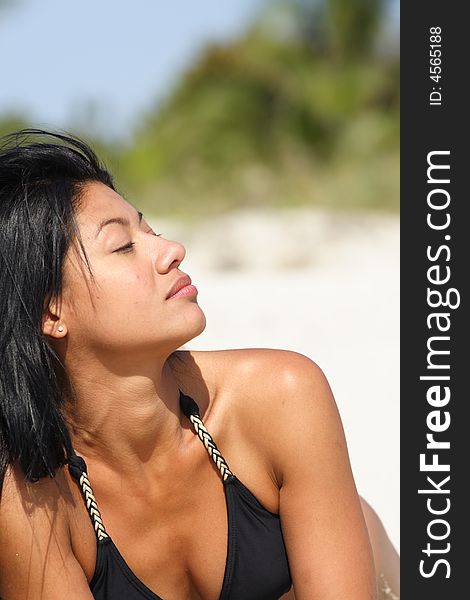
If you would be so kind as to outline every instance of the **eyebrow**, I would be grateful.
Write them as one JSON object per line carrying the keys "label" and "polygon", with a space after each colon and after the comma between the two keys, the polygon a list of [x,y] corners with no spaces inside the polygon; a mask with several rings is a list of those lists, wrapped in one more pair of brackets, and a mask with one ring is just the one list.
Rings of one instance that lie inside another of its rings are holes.
{"label": "eyebrow", "polygon": [[[104,227],[110,224],[115,223],[125,226],[130,227],[130,222],[127,218],[119,217],[112,217],[114,218],[109,218],[102,220],[99,224],[95,233],[94,239],[96,239],[101,232]],[[140,226],[143,217],[143,213],[139,211],[136,212],[138,218],[138,222]]]}

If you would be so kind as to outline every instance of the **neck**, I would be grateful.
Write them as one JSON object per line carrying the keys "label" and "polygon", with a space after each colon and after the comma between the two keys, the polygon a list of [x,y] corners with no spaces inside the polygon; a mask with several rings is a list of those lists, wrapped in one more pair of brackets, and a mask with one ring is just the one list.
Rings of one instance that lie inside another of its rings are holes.
{"label": "neck", "polygon": [[138,368],[112,371],[94,359],[88,363],[81,360],[79,367],[66,366],[74,392],[74,400],[66,402],[64,413],[71,432],[72,442],[77,453],[89,459],[97,459],[111,469],[119,469],[120,473],[136,473],[157,457],[163,465],[165,456],[174,461],[174,452],[182,448],[186,439],[185,430],[190,428],[180,408],[178,384],[166,359],[160,361],[153,359],[151,368],[144,369],[140,361]]}

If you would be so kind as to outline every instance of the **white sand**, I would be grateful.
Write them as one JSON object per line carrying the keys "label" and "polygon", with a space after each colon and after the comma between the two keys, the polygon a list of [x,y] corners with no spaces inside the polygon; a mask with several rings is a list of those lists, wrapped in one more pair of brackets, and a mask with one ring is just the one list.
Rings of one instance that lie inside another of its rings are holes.
{"label": "white sand", "polygon": [[283,348],[303,353],[319,364],[329,380],[342,417],[352,466],[358,490],[372,505],[381,517],[395,546],[399,550],[399,221],[393,216],[333,214],[321,211],[299,209],[290,211],[240,212],[191,225],[151,221],[165,237],[180,240],[188,251],[180,269],[190,274],[199,291],[198,302],[206,314],[207,325],[204,333],[184,347],[195,349],[213,349],[255,347]]}

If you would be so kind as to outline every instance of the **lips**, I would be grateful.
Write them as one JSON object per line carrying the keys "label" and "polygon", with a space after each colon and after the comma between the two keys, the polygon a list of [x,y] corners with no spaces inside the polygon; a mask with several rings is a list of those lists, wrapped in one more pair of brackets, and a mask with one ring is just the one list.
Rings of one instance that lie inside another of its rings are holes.
{"label": "lips", "polygon": [[178,292],[181,289],[186,286],[191,284],[191,279],[188,275],[184,275],[177,280],[176,281],[170,289],[166,297],[167,300],[169,298]]}

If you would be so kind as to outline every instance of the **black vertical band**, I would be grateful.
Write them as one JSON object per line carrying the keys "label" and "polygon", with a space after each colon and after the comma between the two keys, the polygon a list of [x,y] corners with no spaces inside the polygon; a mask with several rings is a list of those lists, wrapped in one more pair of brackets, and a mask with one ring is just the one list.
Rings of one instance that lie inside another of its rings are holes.
{"label": "black vertical band", "polygon": [[470,235],[466,218],[470,201],[467,180],[470,167],[468,144],[469,122],[465,90],[468,86],[469,26],[463,15],[464,3],[429,0],[425,2],[402,2],[401,7],[401,385],[401,524],[401,598],[406,599],[451,599],[464,597],[468,579],[467,539],[469,531],[466,495],[470,433],[465,416],[469,398],[466,382],[469,356],[468,269]]}

